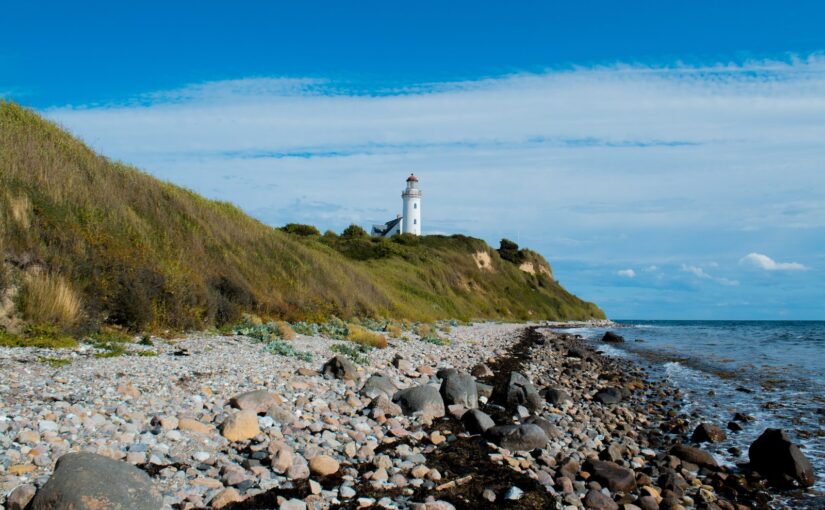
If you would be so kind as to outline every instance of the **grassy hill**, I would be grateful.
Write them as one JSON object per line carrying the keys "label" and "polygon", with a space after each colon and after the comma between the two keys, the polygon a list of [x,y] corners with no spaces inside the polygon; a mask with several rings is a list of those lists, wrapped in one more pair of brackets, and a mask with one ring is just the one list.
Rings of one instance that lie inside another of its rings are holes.
{"label": "grassy hill", "polygon": [[522,250],[502,255],[480,240],[462,236],[401,237],[391,240],[369,239],[353,228],[344,236],[271,228],[250,217],[231,204],[208,200],[190,191],[156,179],[132,167],[102,157],[51,122],[13,103],[0,102],[0,329],[15,331],[29,325],[52,324],[69,331],[89,331],[109,323],[133,330],[196,329],[236,322],[244,311],[291,320],[320,319],[332,314],[344,317],[377,316],[426,321],[449,318],[477,319],[582,319],[604,316],[597,307],[566,292],[552,277],[548,263],[536,253]]}

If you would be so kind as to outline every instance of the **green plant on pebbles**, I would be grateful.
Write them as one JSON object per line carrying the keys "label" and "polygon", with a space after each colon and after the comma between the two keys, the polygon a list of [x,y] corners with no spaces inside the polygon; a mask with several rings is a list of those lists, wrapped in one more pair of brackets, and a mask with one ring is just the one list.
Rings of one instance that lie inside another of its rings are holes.
{"label": "green plant on pebbles", "polygon": [[62,358],[46,357],[42,356],[38,358],[39,362],[47,364],[54,368],[59,368],[71,364],[71,360],[69,359]]}
{"label": "green plant on pebbles", "polygon": [[371,361],[367,355],[373,350],[373,347],[366,345],[349,343],[333,344],[329,349],[332,351],[346,356],[354,362],[362,365],[366,365]]}
{"label": "green plant on pebbles", "polygon": [[264,350],[269,353],[299,359],[303,361],[311,362],[313,359],[312,353],[296,350],[292,344],[283,340],[278,339],[270,341],[264,346]]}
{"label": "green plant on pebbles", "polygon": [[0,346],[7,347],[25,347],[48,348],[74,348],[78,344],[76,339],[63,333],[60,329],[55,326],[49,325],[29,325],[24,330],[22,334],[18,335],[0,330]]}

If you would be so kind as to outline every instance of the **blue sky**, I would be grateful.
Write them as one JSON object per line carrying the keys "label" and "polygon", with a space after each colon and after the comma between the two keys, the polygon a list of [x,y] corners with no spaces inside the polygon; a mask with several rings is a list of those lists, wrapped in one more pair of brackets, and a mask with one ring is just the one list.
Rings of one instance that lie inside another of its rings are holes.
{"label": "blue sky", "polygon": [[145,2],[131,6],[88,2],[57,3],[7,2],[0,39],[0,95],[42,111],[107,155],[214,198],[229,200],[274,226],[295,220],[339,230],[352,221],[365,225],[395,217],[404,176],[412,170],[421,176],[425,231],[476,235],[495,243],[504,235],[545,253],[565,287],[600,304],[612,318],[825,319],[825,34],[822,2],[659,2],[540,2],[536,3],[430,2],[289,3]]}

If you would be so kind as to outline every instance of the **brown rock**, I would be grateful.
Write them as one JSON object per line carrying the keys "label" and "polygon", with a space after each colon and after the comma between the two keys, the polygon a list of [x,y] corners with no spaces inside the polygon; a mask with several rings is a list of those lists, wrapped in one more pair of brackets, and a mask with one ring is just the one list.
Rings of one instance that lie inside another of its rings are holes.
{"label": "brown rock", "polygon": [[252,390],[232,397],[229,401],[229,405],[242,411],[252,411],[256,413],[262,413],[267,411],[271,406],[275,404],[272,394],[265,390]]}
{"label": "brown rock", "polygon": [[30,484],[27,484],[16,487],[8,496],[5,503],[7,510],[24,510],[36,494],[36,487]]}
{"label": "brown rock", "polygon": [[258,423],[257,414],[251,411],[242,411],[226,418],[222,425],[222,435],[230,441],[242,441],[250,439],[261,433]]}
{"label": "brown rock", "polygon": [[199,434],[208,435],[212,434],[214,430],[212,426],[205,424],[190,418],[182,417],[179,418],[178,427],[179,430],[194,432]]}
{"label": "brown rock", "polygon": [[243,501],[243,498],[237,490],[231,487],[223,490],[219,493],[211,500],[210,505],[212,508],[219,509],[224,507],[230,504]]}
{"label": "brown rock", "polygon": [[132,383],[121,383],[116,387],[116,391],[122,395],[134,398],[140,397],[141,393]]}
{"label": "brown rock", "polygon": [[327,455],[318,455],[309,460],[309,468],[312,473],[319,476],[327,476],[337,472],[340,466],[338,462],[333,458]]}

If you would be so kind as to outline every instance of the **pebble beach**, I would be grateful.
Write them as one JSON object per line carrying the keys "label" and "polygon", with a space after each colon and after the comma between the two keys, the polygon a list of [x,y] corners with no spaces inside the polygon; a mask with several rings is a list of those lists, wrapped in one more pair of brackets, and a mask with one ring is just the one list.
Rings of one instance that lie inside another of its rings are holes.
{"label": "pebble beach", "polygon": [[[103,508],[269,508],[292,509],[360,508],[438,509],[465,508],[659,509],[704,508],[717,509],[780,508],[784,505],[760,475],[724,468],[690,436],[697,424],[680,414],[681,394],[626,360],[604,357],[571,333],[560,333],[548,325],[479,323],[450,329],[447,346],[426,342],[408,333],[384,349],[373,349],[354,362],[332,347],[345,342],[300,335],[289,343],[300,356],[272,354],[250,337],[201,334],[170,341],[154,339],[152,346],[129,344],[130,355],[100,358],[91,346],[61,350],[3,348],[0,353],[0,502],[5,509],[39,509],[75,498],[101,498]],[[116,495],[100,481],[109,478],[118,486],[132,489]],[[88,495],[75,478],[87,474]],[[702,424],[712,438],[716,431],[714,424]]]}

